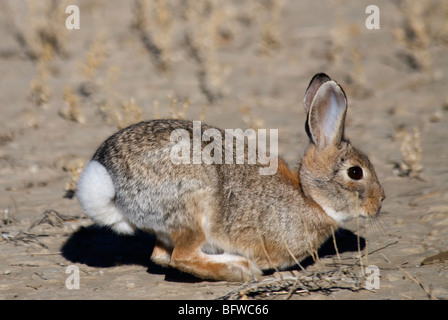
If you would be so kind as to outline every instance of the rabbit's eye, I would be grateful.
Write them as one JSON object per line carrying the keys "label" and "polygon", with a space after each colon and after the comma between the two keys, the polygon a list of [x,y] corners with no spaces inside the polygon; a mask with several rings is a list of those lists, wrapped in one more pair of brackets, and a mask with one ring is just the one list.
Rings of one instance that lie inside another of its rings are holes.
{"label": "rabbit's eye", "polygon": [[363,177],[363,172],[362,168],[358,166],[353,166],[355,167],[350,167],[347,171],[349,177],[354,180],[361,180]]}

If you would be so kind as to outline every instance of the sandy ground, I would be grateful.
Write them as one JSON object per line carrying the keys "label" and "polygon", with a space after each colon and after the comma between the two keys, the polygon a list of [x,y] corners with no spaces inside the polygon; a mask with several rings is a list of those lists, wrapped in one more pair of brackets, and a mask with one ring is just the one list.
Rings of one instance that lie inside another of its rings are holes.
{"label": "sandy ground", "polygon": [[[377,265],[380,273],[380,288],[373,290],[348,290],[341,288],[296,292],[290,299],[448,299],[448,91],[448,29],[446,19],[448,8],[442,1],[408,2],[380,2],[380,30],[370,30],[365,27],[367,1],[225,1],[104,1],[45,1],[33,2],[4,0],[0,5],[0,299],[214,299],[240,287],[234,283],[199,281],[172,270],[164,270],[149,263],[153,242],[152,236],[118,237],[107,230],[96,228],[84,214],[72,192],[80,169],[103,140],[121,127],[139,120],[166,117],[197,119],[222,128],[279,128],[279,153],[293,166],[307,142],[303,127],[305,116],[301,102],[308,82],[316,72],[325,72],[340,83],[347,93],[349,104],[346,133],[353,143],[369,155],[387,195],[381,219],[359,225],[352,220],[337,235],[340,258],[329,250],[320,252],[321,260],[307,265],[307,272],[325,272],[329,270],[359,272],[369,265]],[[79,30],[67,30],[65,8],[69,4],[79,5],[81,17]],[[80,289],[68,290],[66,268],[73,265],[80,269]],[[256,297],[282,299],[288,295],[278,291]],[[301,271],[284,271],[282,276],[299,275]],[[281,276],[273,273],[264,280]],[[359,236],[362,256],[358,250]]]}

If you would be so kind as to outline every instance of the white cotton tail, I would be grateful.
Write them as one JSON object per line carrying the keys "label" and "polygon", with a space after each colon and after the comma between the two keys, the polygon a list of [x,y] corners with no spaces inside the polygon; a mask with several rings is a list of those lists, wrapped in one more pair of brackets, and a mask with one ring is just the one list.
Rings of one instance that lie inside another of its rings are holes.
{"label": "white cotton tail", "polygon": [[126,219],[123,213],[115,204],[113,200],[115,196],[115,189],[111,177],[104,166],[97,161],[93,160],[88,163],[81,176],[78,182],[76,194],[83,209],[90,218],[100,225],[105,226],[109,226],[115,231],[120,234],[134,234],[134,228]]}

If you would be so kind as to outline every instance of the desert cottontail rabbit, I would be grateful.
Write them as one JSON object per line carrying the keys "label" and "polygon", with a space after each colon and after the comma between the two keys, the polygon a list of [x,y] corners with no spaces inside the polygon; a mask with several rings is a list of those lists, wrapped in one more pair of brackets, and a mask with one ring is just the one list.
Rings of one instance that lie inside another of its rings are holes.
{"label": "desert cottontail rabbit", "polygon": [[[291,170],[283,160],[278,159],[278,169],[273,175],[260,175],[259,169],[262,164],[207,164],[203,163],[175,164],[170,157],[171,151],[176,142],[170,138],[174,130],[181,129],[193,136],[193,123],[185,120],[156,120],[138,123],[115,133],[102,144],[84,170],[78,184],[77,196],[85,212],[99,225],[109,226],[118,233],[131,234],[137,229],[154,233],[157,239],[151,258],[157,264],[174,267],[204,279],[243,281],[260,274],[263,269],[288,267],[303,259],[320,246],[343,221],[357,216],[374,217],[379,211],[385,194],[366,155],[353,147],[344,137],[344,125],[347,106],[346,97],[341,87],[325,74],[317,74],[311,81],[305,94],[304,105],[307,116],[305,127],[310,141],[296,170]],[[202,123],[201,131],[213,128]]]}

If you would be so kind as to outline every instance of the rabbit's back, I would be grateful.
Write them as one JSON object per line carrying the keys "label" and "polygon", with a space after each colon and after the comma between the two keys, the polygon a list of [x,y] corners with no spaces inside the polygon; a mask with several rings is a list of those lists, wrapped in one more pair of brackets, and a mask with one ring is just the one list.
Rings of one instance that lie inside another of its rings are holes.
{"label": "rabbit's back", "polygon": [[124,213],[133,225],[141,229],[149,229],[157,232],[161,232],[181,226],[187,227],[195,221],[195,217],[189,217],[187,207],[192,205],[192,199],[199,197],[210,197],[216,192],[217,176],[216,171],[211,166],[174,164],[170,156],[171,150],[176,143],[170,140],[171,133],[178,128],[192,132],[192,122],[177,120],[153,120],[155,121],[142,122],[120,131],[113,135],[100,146],[92,160],[97,161],[102,164],[110,175],[115,188],[115,195],[114,202]]}
{"label": "rabbit's back", "polygon": [[[280,170],[272,175],[259,175],[260,163],[248,164],[247,157],[247,145],[244,150],[245,158],[244,164],[203,164],[174,164],[171,158],[171,150],[177,142],[170,141],[172,132],[177,129],[186,130],[193,141],[193,122],[181,120],[154,120],[137,124],[120,131],[113,135],[100,146],[93,158],[104,166],[110,175],[115,187],[115,203],[136,228],[152,230],[169,245],[169,231],[181,227],[194,229],[198,227],[198,222],[207,235],[208,245],[218,252],[234,249],[236,238],[241,245],[241,250],[252,250],[253,242],[260,237],[281,240],[278,236],[279,223],[293,233],[301,222],[298,215],[296,221],[284,221],[283,217],[288,216],[290,212],[304,211],[305,206],[299,193],[298,182],[283,176]],[[221,130],[202,124],[201,131],[213,128],[224,134]],[[199,210],[188,210],[197,205]],[[201,149],[208,143],[202,142]],[[225,153],[223,139],[222,152]]]}

